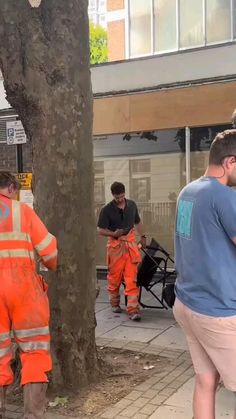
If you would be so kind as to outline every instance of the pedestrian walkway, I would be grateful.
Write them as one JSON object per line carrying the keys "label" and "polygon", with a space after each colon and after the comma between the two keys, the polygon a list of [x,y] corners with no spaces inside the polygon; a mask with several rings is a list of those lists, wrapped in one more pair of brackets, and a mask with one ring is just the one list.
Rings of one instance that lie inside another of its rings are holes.
{"label": "pedestrian walkway", "polygon": [[[142,313],[142,320],[139,324],[129,320],[124,310],[121,314],[112,314],[108,301],[106,289],[106,281],[100,280],[101,291],[96,303],[96,317],[97,321],[96,340],[98,346],[121,348],[144,353],[148,353],[168,358],[169,362],[163,371],[158,372],[144,382],[136,386],[134,390],[114,405],[108,408],[95,418],[98,419],[165,419],[192,419],[192,399],[194,380],[194,372],[184,336],[181,330],[174,320],[171,310],[155,310],[145,309]],[[233,419],[235,396],[220,386],[217,395],[217,419]],[[22,409],[9,404],[6,419],[22,419]],[[45,419],[85,419],[49,412]],[[144,297],[145,302],[154,303],[153,299],[147,293]],[[123,298],[121,306],[125,309]]]}
{"label": "pedestrian walkway", "polygon": [[[136,386],[134,390],[123,399],[98,416],[103,419],[123,419],[127,418],[138,419],[165,419],[192,419],[192,400],[194,381],[194,373],[185,338],[180,328],[176,323],[171,310],[156,310],[146,309],[142,311],[142,322],[134,323],[129,320],[125,312],[115,315],[111,312],[106,291],[106,281],[100,281],[101,290],[96,307],[97,326],[96,333],[98,345],[121,348],[168,357],[170,362],[166,370],[156,374],[140,385]],[[232,393],[220,387],[217,393],[217,419],[229,419],[233,418],[235,398]],[[144,294],[144,301],[154,305],[154,299],[148,293]],[[122,307],[125,308],[123,299]]]}
{"label": "pedestrian walkway", "polygon": [[[121,301],[121,305],[124,310],[121,314],[115,314],[111,312],[106,289],[106,280],[100,280],[100,292],[96,306],[96,317],[97,321],[96,336],[98,338],[103,338],[118,345],[117,347],[126,347],[126,344],[130,341],[136,341],[141,348],[142,344],[147,343],[152,346],[162,347],[166,349],[174,349],[182,351],[187,350],[187,346],[185,338],[181,330],[173,317],[171,310],[145,309],[142,312],[142,321],[137,323],[130,320],[125,312],[124,297]],[[143,300],[145,303],[154,304],[155,302],[150,293],[143,292]]]}

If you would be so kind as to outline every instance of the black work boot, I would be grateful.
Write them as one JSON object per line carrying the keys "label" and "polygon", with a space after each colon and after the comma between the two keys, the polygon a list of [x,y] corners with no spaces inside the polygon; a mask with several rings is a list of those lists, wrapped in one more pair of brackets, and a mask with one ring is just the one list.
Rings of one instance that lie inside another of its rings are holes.
{"label": "black work boot", "polygon": [[46,405],[46,397],[47,383],[28,383],[30,384],[25,384],[23,388],[24,396],[24,414],[23,418],[26,419],[44,419],[45,417]]}

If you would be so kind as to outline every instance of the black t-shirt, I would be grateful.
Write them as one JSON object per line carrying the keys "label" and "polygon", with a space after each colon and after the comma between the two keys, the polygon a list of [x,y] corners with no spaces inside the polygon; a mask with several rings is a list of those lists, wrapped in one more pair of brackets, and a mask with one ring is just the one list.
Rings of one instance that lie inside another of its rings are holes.
{"label": "black t-shirt", "polygon": [[129,230],[133,228],[135,224],[138,224],[141,220],[138,211],[136,203],[132,200],[126,199],[126,205],[124,209],[125,210],[118,208],[114,200],[109,203],[103,207],[100,213],[98,221],[98,227],[104,229],[108,229],[112,231],[119,229]]}

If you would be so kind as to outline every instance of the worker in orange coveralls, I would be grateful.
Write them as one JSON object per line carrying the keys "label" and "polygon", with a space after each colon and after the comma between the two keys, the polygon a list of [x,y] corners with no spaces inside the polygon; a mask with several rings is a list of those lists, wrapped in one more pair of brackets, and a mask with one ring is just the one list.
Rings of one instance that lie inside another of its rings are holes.
{"label": "worker in orange coveralls", "polygon": [[141,260],[140,251],[135,239],[135,228],[141,239],[140,242],[144,248],[146,245],[146,236],[144,235],[142,223],[135,202],[125,198],[125,186],[119,182],[114,182],[111,186],[111,192],[114,199],[103,208],[100,213],[98,223],[98,234],[108,237],[107,251],[108,267],[108,289],[110,302],[113,313],[119,313],[122,311],[120,307],[120,299],[119,288],[123,279],[125,283],[125,294],[127,297],[127,311],[132,321],[140,321],[141,317],[140,315],[138,299],[139,293],[139,289],[136,281],[138,264]]}
{"label": "worker in orange coveralls", "polygon": [[57,246],[55,237],[49,233],[40,219],[30,207],[23,203],[17,202],[16,197],[19,189],[19,185],[15,177],[8,172],[0,172],[0,278],[1,282],[0,293],[0,419],[5,418],[5,388],[13,382],[13,373],[10,364],[13,356],[12,349],[12,334],[20,349],[22,369],[21,374],[21,382],[24,394],[24,419],[43,419],[46,405],[47,374],[52,368],[50,349],[49,318],[49,305],[46,291],[47,286],[42,277],[37,274],[34,256],[35,249],[43,264],[49,269],[55,270],[57,265]]}

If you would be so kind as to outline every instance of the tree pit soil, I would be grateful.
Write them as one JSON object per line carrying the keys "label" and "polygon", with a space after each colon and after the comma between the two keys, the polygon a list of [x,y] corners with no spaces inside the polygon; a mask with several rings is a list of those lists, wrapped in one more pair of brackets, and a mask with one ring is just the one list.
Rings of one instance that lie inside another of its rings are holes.
{"label": "tree pit soil", "polygon": [[[49,411],[55,414],[63,414],[67,416],[78,416],[78,418],[89,418],[102,414],[105,410],[113,405],[133,391],[137,385],[143,382],[155,374],[163,372],[169,363],[169,359],[155,355],[130,351],[128,350],[100,347],[98,350],[98,356],[102,366],[97,381],[92,383],[84,389],[80,390],[77,394],[67,391],[55,394],[49,393],[49,402],[56,402],[57,406],[48,408]],[[15,390],[9,393],[7,398],[9,403],[22,403],[22,394]]]}

